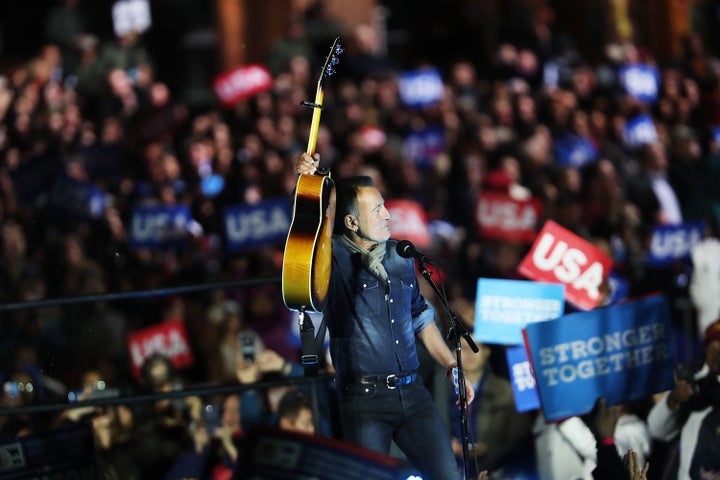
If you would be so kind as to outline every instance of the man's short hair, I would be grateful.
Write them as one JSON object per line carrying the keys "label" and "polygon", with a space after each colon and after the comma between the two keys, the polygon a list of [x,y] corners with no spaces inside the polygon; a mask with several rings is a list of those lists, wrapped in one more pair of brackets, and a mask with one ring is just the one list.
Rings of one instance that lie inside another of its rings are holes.
{"label": "man's short hair", "polygon": [[363,187],[370,187],[374,186],[372,178],[368,176],[353,176],[340,179],[335,182],[336,200],[336,208],[334,228],[334,233],[342,233],[346,228],[344,224],[344,219],[347,214],[357,215],[358,213],[356,200],[358,196],[359,189]]}

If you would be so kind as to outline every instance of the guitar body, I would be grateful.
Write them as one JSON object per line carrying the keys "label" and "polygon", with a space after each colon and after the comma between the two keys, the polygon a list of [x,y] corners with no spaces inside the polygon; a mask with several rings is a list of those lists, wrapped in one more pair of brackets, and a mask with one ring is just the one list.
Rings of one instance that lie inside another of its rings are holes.
{"label": "guitar body", "polygon": [[332,207],[331,196],[334,184],[330,176],[316,175],[300,175],[297,182],[293,206],[293,217],[285,246],[282,273],[282,291],[284,303],[289,309],[302,311],[309,310],[320,312],[324,309],[329,287],[332,258],[332,234],[334,219],[334,211]]}

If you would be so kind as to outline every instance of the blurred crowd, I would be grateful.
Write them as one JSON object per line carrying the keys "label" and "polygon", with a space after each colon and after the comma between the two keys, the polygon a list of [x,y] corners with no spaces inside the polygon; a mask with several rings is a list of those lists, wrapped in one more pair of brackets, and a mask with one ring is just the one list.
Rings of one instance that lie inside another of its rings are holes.
{"label": "blurred crowd", "polygon": [[[428,215],[432,240],[429,252],[442,270],[448,295],[470,327],[477,278],[521,279],[516,269],[530,245],[482,238],[474,218],[478,195],[484,191],[501,191],[516,199],[537,198],[543,202],[541,224],[549,218],[601,248],[613,258],[613,270],[627,281],[626,299],[658,291],[669,295],[679,345],[689,345],[684,360],[695,369],[718,373],[720,365],[702,361],[720,342],[713,323],[720,315],[720,257],[717,228],[720,211],[720,63],[698,32],[689,35],[678,58],[661,59],[624,37],[607,44],[603,60],[586,60],[567,37],[554,33],[551,10],[542,9],[524,36],[499,43],[483,69],[469,58],[452,58],[440,66],[444,88],[438,102],[415,109],[402,103],[398,78],[401,68],[385,50],[375,28],[363,24],[348,32],[314,9],[298,13],[268,56],[273,88],[231,107],[188,108],[155,72],[153,56],[136,32],[102,42],[73,13],[77,2],[68,1],[47,15],[46,44],[34,57],[0,75],[0,304],[280,276],[283,246],[274,244],[239,252],[226,250],[222,213],[226,207],[291,196],[296,183],[292,160],[306,147],[311,111],[300,103],[311,99],[329,39],[342,34],[347,48],[328,89],[316,147],[322,162],[338,178],[359,173],[372,176],[385,198],[416,201]],[[302,376],[294,314],[285,308],[277,282],[187,294],[9,310],[0,319],[3,407],[66,401],[68,392],[87,395],[167,391],[188,386]],[[70,409],[59,415],[26,415],[0,418],[2,439],[91,419],[103,468],[122,479],[183,477],[230,478],[244,425],[281,425],[333,436],[332,388],[321,392],[322,418],[309,419],[304,388],[286,387],[207,399],[185,398],[177,406],[170,400],[139,408]],[[579,457],[577,478],[586,478],[596,465],[596,428],[578,418],[548,430],[540,418],[515,412],[503,359],[496,346],[483,345],[469,378],[484,385],[478,392],[478,433],[471,455],[498,475],[514,463],[536,472],[534,438],[557,442],[570,438]],[[672,393],[617,412],[632,447],[653,465],[647,478],[659,478],[670,466],[682,420],[671,428],[650,431],[647,419],[655,405],[677,406],[689,400],[692,376],[683,379]],[[126,339],[133,330],[176,321],[183,324],[195,361],[180,371],[163,359],[147,358],[139,375],[133,375]],[[131,246],[129,235],[134,206],[188,206],[192,218],[179,244],[161,248]],[[705,237],[694,257],[659,268],[646,264],[649,235],[655,225],[705,221]],[[648,101],[630,94],[619,78],[620,67],[630,64],[653,66],[659,73],[657,97]],[[442,131],[442,147],[430,160],[414,158],[406,139],[430,128]],[[626,138],[627,123],[649,115],[655,133],[639,140]],[[254,334],[256,356],[245,362],[240,338],[242,332]],[[679,466],[689,473],[694,452],[682,441]],[[700,467],[719,473],[711,463]]]}

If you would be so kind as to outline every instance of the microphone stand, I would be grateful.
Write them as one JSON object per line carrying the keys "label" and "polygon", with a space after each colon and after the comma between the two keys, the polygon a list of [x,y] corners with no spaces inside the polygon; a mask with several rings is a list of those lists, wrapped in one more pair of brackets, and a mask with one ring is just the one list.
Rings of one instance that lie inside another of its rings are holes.
{"label": "microphone stand", "polygon": [[467,330],[458,320],[457,316],[450,306],[447,300],[431,277],[432,273],[426,268],[425,261],[418,259],[418,262],[422,276],[426,279],[445,309],[448,313],[450,320],[450,326],[447,336],[448,340],[453,340],[455,348],[458,374],[458,392],[460,405],[461,439],[463,455],[464,478],[468,480],[469,468],[469,444],[470,440],[469,433],[467,409],[467,396],[465,388],[465,376],[462,361],[461,351],[462,347],[460,339],[464,338],[474,353],[479,351],[478,347]]}

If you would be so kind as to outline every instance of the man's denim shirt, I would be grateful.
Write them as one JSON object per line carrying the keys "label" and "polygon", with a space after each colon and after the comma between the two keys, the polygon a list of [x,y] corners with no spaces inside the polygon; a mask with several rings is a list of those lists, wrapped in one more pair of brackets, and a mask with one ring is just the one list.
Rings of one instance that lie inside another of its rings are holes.
{"label": "man's denim shirt", "polygon": [[358,254],[351,251],[338,239],[334,237],[331,281],[324,315],[330,334],[330,349],[338,379],[354,377],[360,375],[381,375],[405,372],[418,368],[419,364],[414,337],[434,320],[434,308],[421,297],[413,260],[400,257],[396,251],[397,240],[386,241],[386,253],[382,263],[390,277],[388,285],[371,273]]}

